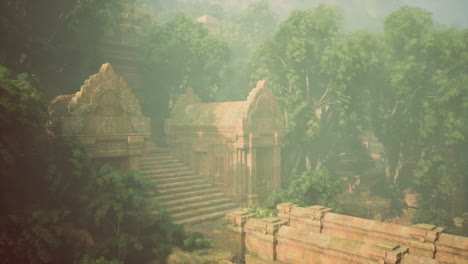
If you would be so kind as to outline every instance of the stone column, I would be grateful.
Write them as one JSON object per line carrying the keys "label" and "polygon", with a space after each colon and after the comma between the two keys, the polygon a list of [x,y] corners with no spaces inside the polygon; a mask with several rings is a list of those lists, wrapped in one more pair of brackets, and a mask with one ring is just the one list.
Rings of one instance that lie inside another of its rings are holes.
{"label": "stone column", "polygon": [[[248,180],[247,201],[248,205],[257,205],[259,204],[258,195],[256,190],[257,178],[257,167],[256,165],[257,159],[256,155],[257,153],[256,149],[252,147],[252,142],[250,142],[250,145],[249,151],[247,155],[247,162]],[[248,136],[250,137],[250,141],[252,140],[252,133]]]}
{"label": "stone column", "polygon": [[273,169],[273,180],[274,178],[273,186],[273,190],[277,189],[281,187],[281,149],[279,146],[273,148],[273,159],[272,163]]}

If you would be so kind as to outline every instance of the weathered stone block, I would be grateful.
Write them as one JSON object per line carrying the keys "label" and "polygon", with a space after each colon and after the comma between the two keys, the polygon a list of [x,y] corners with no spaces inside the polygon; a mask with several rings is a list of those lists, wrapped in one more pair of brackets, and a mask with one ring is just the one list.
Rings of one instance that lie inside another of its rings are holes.
{"label": "weathered stone block", "polygon": [[227,226],[227,228],[231,231],[232,231],[240,233],[244,232],[243,228],[249,219],[253,218],[257,215],[241,210],[232,212],[226,214],[225,218],[230,222]]}
{"label": "weathered stone block", "polygon": [[403,256],[405,254],[408,252],[408,248],[404,247],[402,247],[399,245],[394,243],[384,242],[380,242],[382,243],[377,243],[372,245],[369,251],[369,255],[373,258],[380,262],[385,261],[382,263],[389,264],[395,264],[399,263]]}
{"label": "weathered stone block", "polygon": [[278,217],[284,221],[287,222],[288,226],[290,223],[290,214],[293,208],[298,206],[292,203],[281,203],[276,206],[278,211]]}
{"label": "weathered stone block", "polygon": [[277,241],[275,236],[281,226],[286,224],[286,222],[276,217],[271,217],[263,219],[250,219],[244,227],[245,233],[245,242],[246,250],[252,253],[257,255],[259,258],[267,260],[276,260],[276,247]]}
{"label": "weathered stone block", "polygon": [[461,264],[468,263],[468,237],[462,237],[449,234],[441,233],[439,239],[435,242],[436,250],[435,259],[436,259],[442,262]]}
{"label": "weathered stone block", "polygon": [[322,228],[322,220],[327,212],[331,211],[331,208],[320,206],[314,205],[316,206],[305,207],[307,208],[299,207],[293,207],[290,209],[289,220],[289,225],[292,227],[297,228],[304,231],[320,233]]}

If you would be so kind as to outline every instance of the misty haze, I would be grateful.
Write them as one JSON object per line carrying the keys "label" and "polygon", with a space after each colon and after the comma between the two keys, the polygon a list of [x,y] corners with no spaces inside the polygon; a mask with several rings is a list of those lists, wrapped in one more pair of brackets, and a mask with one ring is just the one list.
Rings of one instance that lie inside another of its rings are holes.
{"label": "misty haze", "polygon": [[370,263],[403,264],[467,264],[468,256],[468,1],[462,0],[81,0],[59,1],[8,0],[0,1],[0,117],[2,121],[0,143],[0,257],[5,264],[230,264],[361,264]]}

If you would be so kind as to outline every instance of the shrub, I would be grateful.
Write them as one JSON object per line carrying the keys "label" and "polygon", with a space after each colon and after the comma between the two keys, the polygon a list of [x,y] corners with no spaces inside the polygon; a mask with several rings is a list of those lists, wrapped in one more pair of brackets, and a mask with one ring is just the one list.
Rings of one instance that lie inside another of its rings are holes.
{"label": "shrub", "polygon": [[213,247],[213,242],[205,238],[201,233],[197,232],[187,232],[184,241],[183,239],[182,249],[191,251],[193,250]]}

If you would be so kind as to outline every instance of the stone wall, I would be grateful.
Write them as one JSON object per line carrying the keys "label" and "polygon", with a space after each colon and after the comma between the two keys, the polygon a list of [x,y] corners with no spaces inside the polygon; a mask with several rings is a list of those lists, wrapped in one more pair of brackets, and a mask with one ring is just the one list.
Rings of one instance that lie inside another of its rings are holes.
{"label": "stone wall", "polygon": [[238,212],[232,213],[226,216],[230,223],[230,229],[243,234],[246,252],[245,257],[247,264],[264,264],[283,263],[287,264],[344,263],[380,263],[385,264],[408,263],[449,263],[457,264],[468,263],[468,237],[457,236],[443,233],[443,228],[425,224],[418,224],[409,227],[388,223],[331,213],[331,209],[321,206],[301,207],[288,203],[277,205],[279,212],[278,217],[271,217],[263,219],[255,219],[254,215]]}
{"label": "stone wall", "polygon": [[103,163],[109,163],[123,170],[131,168],[138,169],[139,157],[147,153],[150,135],[150,119],[143,115],[138,101],[124,79],[114,72],[109,63],[103,64],[99,72],[89,77],[76,94],[58,96],[50,103],[49,108],[51,119],[49,123],[49,130],[57,136],[76,136],[86,147],[91,157]]}
{"label": "stone wall", "polygon": [[210,103],[202,103],[197,95],[190,89],[180,96],[174,106],[165,124],[166,138],[171,154],[178,158],[239,204],[244,205],[257,204],[270,193],[280,187],[281,155],[281,146],[285,128],[285,124],[279,106],[273,93],[267,88],[266,81],[259,81],[257,85],[250,93],[245,101]]}

